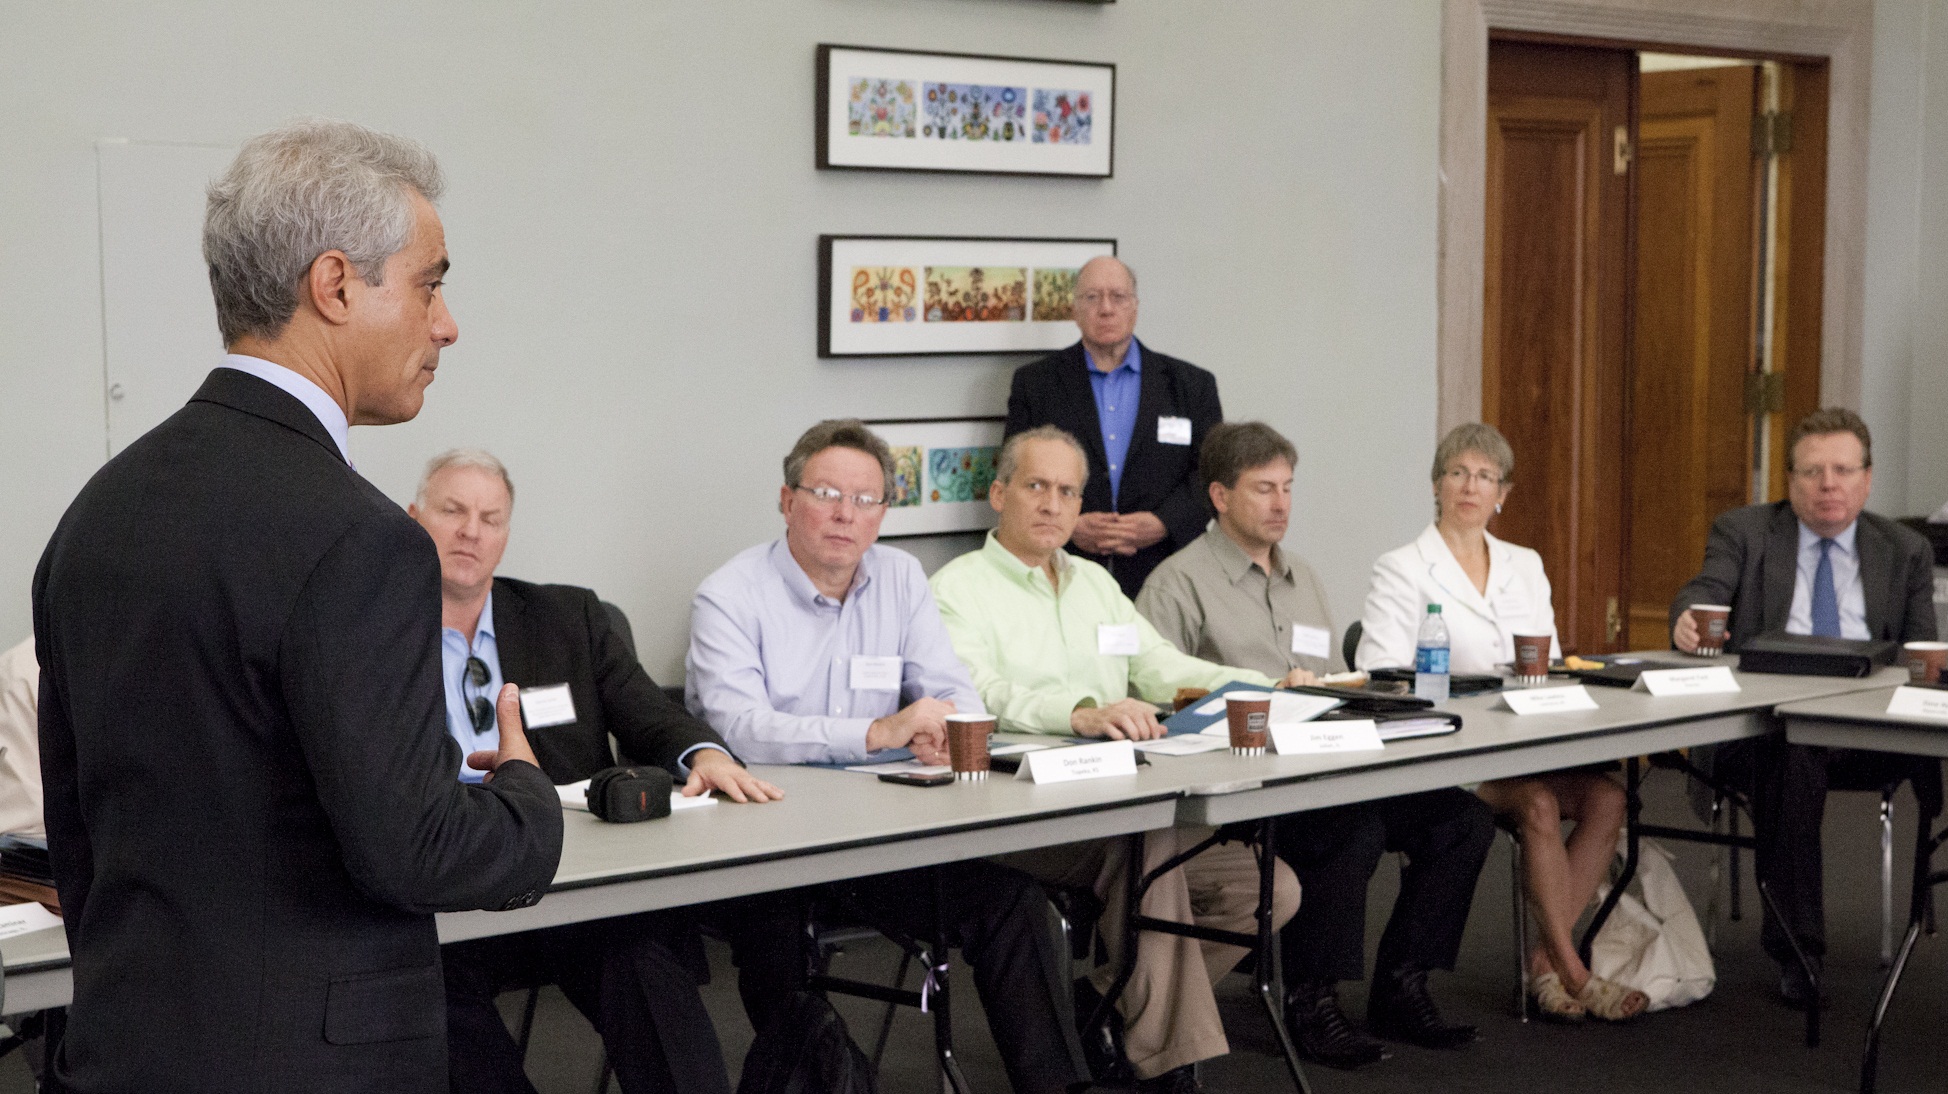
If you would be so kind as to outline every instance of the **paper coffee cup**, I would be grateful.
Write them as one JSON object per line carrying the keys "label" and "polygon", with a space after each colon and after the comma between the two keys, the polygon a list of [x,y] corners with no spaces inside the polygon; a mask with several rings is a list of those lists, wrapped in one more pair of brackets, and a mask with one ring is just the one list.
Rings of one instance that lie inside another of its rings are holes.
{"label": "paper coffee cup", "polygon": [[1269,718],[1272,694],[1263,692],[1234,692],[1225,694],[1230,741],[1232,752],[1239,755],[1262,755],[1266,750],[1269,737]]}
{"label": "paper coffee cup", "polygon": [[1916,641],[1903,644],[1903,653],[1910,675],[1911,682],[1933,684],[1941,682],[1943,669],[1948,667],[1948,642],[1930,641]]}
{"label": "paper coffee cup", "polygon": [[953,714],[947,716],[946,723],[950,764],[958,781],[977,781],[987,778],[991,764],[989,740],[996,727],[996,718],[991,714]]}
{"label": "paper coffee cup", "polygon": [[1516,678],[1525,683],[1536,683],[1546,680],[1548,672],[1549,654],[1552,642],[1549,635],[1514,635],[1513,639],[1515,650],[1514,666]]}
{"label": "paper coffee cup", "polygon": [[1727,638],[1730,607],[1725,605],[1693,604],[1689,608],[1698,629],[1698,647],[1695,654],[1702,656],[1716,656],[1722,652]]}

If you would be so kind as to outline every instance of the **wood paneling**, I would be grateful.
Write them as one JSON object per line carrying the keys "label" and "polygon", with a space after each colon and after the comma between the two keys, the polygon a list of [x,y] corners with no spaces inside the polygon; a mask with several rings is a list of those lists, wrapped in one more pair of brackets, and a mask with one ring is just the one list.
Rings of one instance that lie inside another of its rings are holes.
{"label": "wood paneling", "polygon": [[1752,439],[1743,404],[1744,377],[1754,363],[1756,181],[1751,145],[1756,65],[1643,74],[1640,80],[1635,222],[1636,271],[1627,455],[1629,642],[1633,648],[1661,648],[1668,640],[1668,605],[1702,560],[1710,520],[1749,499]]}
{"label": "wood paneling", "polygon": [[1769,462],[1768,501],[1786,497],[1784,439],[1793,424],[1822,405],[1823,315],[1827,194],[1829,72],[1824,62],[1785,64],[1782,108],[1792,115],[1793,143],[1781,160],[1778,206],[1780,233],[1777,258],[1780,289],[1774,318],[1775,368],[1785,373],[1785,408],[1770,420],[1772,458]]}
{"label": "wood paneling", "polygon": [[1619,469],[1629,346],[1627,174],[1616,171],[1615,133],[1630,127],[1635,61],[1628,51],[1492,41],[1489,55],[1482,389],[1483,419],[1505,433],[1516,453],[1515,489],[1493,528],[1497,535],[1539,551],[1552,584],[1559,630],[1565,650],[1593,651],[1614,648],[1606,626],[1611,599],[1620,594],[1622,549],[1621,484]]}

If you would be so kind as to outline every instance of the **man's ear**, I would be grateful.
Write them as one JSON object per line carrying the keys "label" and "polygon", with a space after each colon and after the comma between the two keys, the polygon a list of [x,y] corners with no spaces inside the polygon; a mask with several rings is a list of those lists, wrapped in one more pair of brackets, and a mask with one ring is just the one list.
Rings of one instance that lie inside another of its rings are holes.
{"label": "man's ear", "polygon": [[342,326],[349,321],[349,282],[359,279],[356,271],[343,251],[329,250],[318,256],[308,270],[305,281],[306,299],[317,313],[328,323]]}
{"label": "man's ear", "polygon": [[1221,516],[1228,510],[1228,491],[1222,483],[1212,482],[1208,488],[1209,497],[1214,511]]}
{"label": "man's ear", "polygon": [[1003,510],[1003,497],[1005,484],[1002,480],[996,479],[991,481],[988,499],[992,508],[998,513]]}

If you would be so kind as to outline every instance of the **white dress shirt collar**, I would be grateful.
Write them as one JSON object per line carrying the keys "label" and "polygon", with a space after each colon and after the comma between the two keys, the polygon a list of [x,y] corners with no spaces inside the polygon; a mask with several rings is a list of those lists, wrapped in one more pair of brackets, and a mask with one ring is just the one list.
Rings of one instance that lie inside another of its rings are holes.
{"label": "white dress shirt collar", "polygon": [[220,362],[221,366],[244,372],[270,383],[296,398],[310,410],[331,436],[344,460],[350,465],[348,437],[348,424],[345,413],[335,400],[309,379],[289,368],[261,358],[238,354],[228,354]]}

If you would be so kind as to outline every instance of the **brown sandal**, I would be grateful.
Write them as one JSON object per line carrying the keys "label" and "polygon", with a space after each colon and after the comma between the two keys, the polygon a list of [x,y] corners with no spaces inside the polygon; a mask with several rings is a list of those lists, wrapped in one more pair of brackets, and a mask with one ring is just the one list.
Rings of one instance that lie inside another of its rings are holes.
{"label": "brown sandal", "polygon": [[1557,973],[1549,972],[1533,978],[1531,982],[1533,1000],[1539,1014],[1545,1020],[1562,1023],[1575,1023],[1583,1021],[1587,1014],[1586,1006],[1568,992]]}
{"label": "brown sandal", "polygon": [[1618,1022],[1633,1019],[1645,1011],[1649,1001],[1645,993],[1592,975],[1576,998],[1590,1016],[1607,1021]]}

